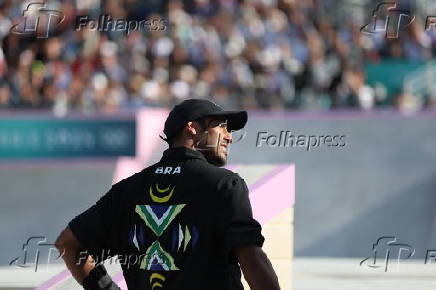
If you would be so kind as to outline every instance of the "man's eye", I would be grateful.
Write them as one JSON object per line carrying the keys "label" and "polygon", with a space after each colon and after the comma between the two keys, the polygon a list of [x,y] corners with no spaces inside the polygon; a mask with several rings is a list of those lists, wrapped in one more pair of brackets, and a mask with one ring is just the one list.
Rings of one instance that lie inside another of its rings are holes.
{"label": "man's eye", "polygon": [[209,126],[212,128],[217,127],[223,128],[227,127],[227,122],[225,121],[220,121],[216,120],[218,121],[212,121]]}

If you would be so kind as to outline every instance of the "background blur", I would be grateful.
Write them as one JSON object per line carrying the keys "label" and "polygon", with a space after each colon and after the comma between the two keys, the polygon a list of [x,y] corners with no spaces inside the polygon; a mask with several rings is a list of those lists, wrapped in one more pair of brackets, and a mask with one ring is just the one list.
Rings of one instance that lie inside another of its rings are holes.
{"label": "background blur", "polygon": [[[394,275],[359,266],[359,262],[373,254],[373,245],[381,236],[396,236],[397,242],[412,245],[416,264],[425,265],[427,250],[436,249],[436,70],[436,27],[426,30],[428,16],[436,16],[436,2],[430,0],[396,1],[397,8],[415,16],[412,22],[406,17],[400,20],[398,37],[387,38],[384,32],[364,33],[360,28],[375,21],[372,16],[380,1],[333,0],[204,0],[166,1],[106,0],[46,1],[48,9],[62,13],[64,20],[50,30],[48,38],[37,38],[38,31],[26,34],[12,33],[11,28],[23,21],[23,12],[32,1],[0,1],[0,190],[2,198],[0,216],[0,267],[5,270],[13,258],[19,255],[23,243],[32,235],[44,235],[52,242],[69,220],[98,199],[116,181],[157,161],[166,145],[158,140],[167,110],[186,98],[203,98],[211,100],[227,109],[247,109],[249,114],[246,137],[232,146],[230,164],[265,164],[294,163],[296,167],[296,199],[294,215],[294,289],[423,289],[434,283],[436,266],[431,264]],[[346,145],[342,147],[319,146],[308,150],[302,147],[256,146],[259,131],[278,136],[286,129],[296,135],[345,135]],[[102,14],[131,21],[149,19],[161,20],[162,28],[136,31],[99,31],[95,29],[73,29],[78,15],[96,19]],[[393,19],[399,16],[382,8],[377,13],[377,28],[383,27],[390,16],[387,31],[395,30]],[[139,117],[144,111],[159,112],[146,118]]]}
{"label": "background blur", "polygon": [[[412,82],[426,73],[422,66],[431,60],[435,53],[436,29],[425,30],[427,18],[436,4],[431,1],[400,1],[397,9],[406,9],[417,15],[415,21],[403,28],[398,38],[386,39],[384,33],[362,34],[360,28],[371,21],[372,12],[380,2],[343,0],[338,1],[318,0],[293,1],[265,0],[246,1],[226,0],[146,1],[124,0],[103,1],[95,0],[60,1],[47,1],[50,9],[62,11],[65,17],[64,21],[52,30],[51,37],[45,40],[9,33],[9,28],[22,20],[22,13],[29,1],[2,1],[0,5],[0,38],[2,45],[0,52],[0,106],[4,108],[49,109],[62,115],[71,110],[90,112],[157,106],[168,107],[188,97],[209,98],[225,107],[251,109],[332,109],[337,108],[370,109],[379,107],[406,110],[418,110],[435,106],[435,96],[431,88],[433,81]],[[101,14],[108,14],[114,19],[139,20],[153,18],[165,19],[166,30],[133,32],[128,35],[123,31],[101,32],[91,29],[73,30],[76,16],[85,15],[96,18]],[[382,26],[386,10],[381,9],[378,20]]]}

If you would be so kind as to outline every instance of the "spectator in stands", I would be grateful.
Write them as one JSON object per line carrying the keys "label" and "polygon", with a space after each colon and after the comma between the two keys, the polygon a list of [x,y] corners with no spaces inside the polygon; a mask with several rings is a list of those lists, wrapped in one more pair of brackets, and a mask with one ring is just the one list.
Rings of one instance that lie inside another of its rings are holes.
{"label": "spectator in stands", "polygon": [[[57,0],[47,2],[64,13],[65,19],[52,38],[35,40],[10,33],[7,28],[20,21],[25,5],[10,0],[0,3],[0,39],[4,40],[0,54],[0,77],[5,80],[9,107],[59,109],[61,113],[69,110],[90,111],[113,111],[124,108],[135,109],[145,106],[159,106],[168,107],[186,98],[209,98],[224,107],[239,107],[247,109],[312,109],[355,108],[370,109],[379,105],[375,90],[367,84],[364,69],[364,62],[378,62],[384,58],[416,60],[430,60],[435,52],[436,33],[424,31],[422,22],[414,21],[399,39],[386,39],[381,35],[368,36],[360,32],[360,26],[352,16],[339,18],[325,12],[338,11],[336,1],[319,1],[257,0],[247,1],[225,0],[170,0],[165,7],[165,1],[150,1],[149,6],[138,0],[86,1]],[[165,12],[167,30],[161,31],[136,31],[127,35],[121,31],[73,30],[76,15],[88,15],[95,18],[104,13],[109,14],[114,19],[162,19]]]}

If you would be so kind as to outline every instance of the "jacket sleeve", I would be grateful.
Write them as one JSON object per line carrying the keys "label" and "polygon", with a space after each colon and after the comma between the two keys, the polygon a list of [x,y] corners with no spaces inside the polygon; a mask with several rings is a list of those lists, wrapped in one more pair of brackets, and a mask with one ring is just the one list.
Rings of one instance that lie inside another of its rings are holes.
{"label": "jacket sleeve", "polygon": [[230,177],[225,179],[220,188],[220,196],[222,199],[221,204],[219,209],[222,213],[220,217],[219,225],[223,235],[227,252],[239,247],[252,245],[253,246],[263,247],[264,238],[261,233],[262,228],[258,221],[253,218],[251,205],[249,199],[249,193],[245,182],[238,174],[234,174]]}
{"label": "jacket sleeve", "polygon": [[77,216],[68,223],[69,227],[80,243],[83,249],[94,256],[94,259],[105,259],[116,254],[114,237],[114,233],[119,228],[117,225],[119,219],[121,204],[120,198],[122,194],[121,187],[119,183],[112,186],[112,188],[93,205],[82,213]]}

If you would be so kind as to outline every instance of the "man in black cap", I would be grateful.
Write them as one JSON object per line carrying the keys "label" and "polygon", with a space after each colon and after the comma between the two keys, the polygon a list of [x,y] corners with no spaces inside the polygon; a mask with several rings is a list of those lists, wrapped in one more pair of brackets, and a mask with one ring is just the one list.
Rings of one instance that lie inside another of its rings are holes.
{"label": "man in black cap", "polygon": [[225,290],[242,290],[240,266],[251,290],[279,290],[278,280],[269,260],[261,248],[264,241],[259,223],[253,219],[246,183],[239,175],[221,167],[227,163],[228,147],[232,142],[231,132],[243,128],[247,121],[247,113],[243,111],[225,111],[214,103],[204,100],[190,99],[174,107],[165,123],[164,131],[169,147],[159,162],[114,185],[96,204],[72,220],[56,241],[57,248],[64,253],[64,261],[74,277],[86,289],[118,289],[100,262],[117,254],[128,289],[151,289],[186,290],[190,289]]}

